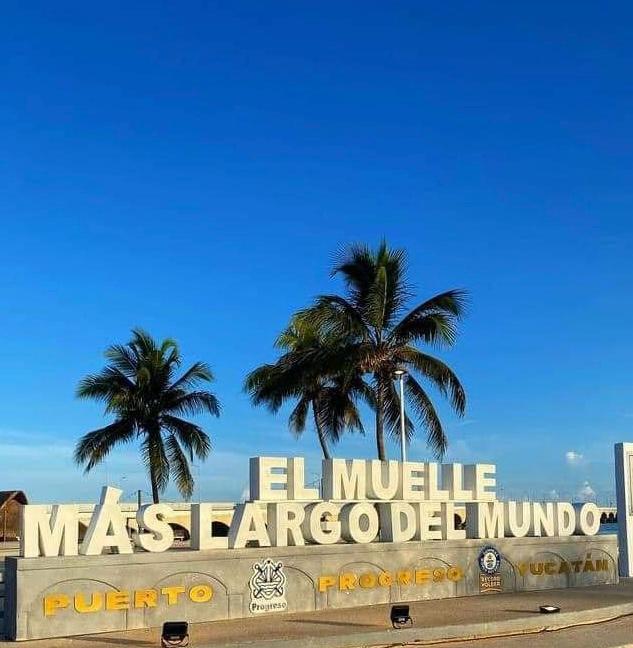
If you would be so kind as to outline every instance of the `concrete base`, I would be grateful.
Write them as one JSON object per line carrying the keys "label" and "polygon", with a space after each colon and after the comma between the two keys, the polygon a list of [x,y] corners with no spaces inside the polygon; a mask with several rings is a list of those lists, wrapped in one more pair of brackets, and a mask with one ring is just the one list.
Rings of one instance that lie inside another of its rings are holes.
{"label": "concrete base", "polygon": [[[182,550],[160,554],[138,553],[134,555],[35,559],[7,558],[6,565],[7,596],[6,615],[8,636],[20,640],[153,627],[161,625],[166,620],[187,620],[192,623],[254,616],[253,609],[275,603],[271,608],[289,613],[481,594],[491,583],[482,578],[478,558],[483,546],[494,546],[502,557],[497,585],[506,592],[618,583],[616,536],[587,537],[502,539],[348,545],[232,550],[197,552]],[[268,599],[262,596],[262,582],[253,584],[254,566],[268,559],[283,563],[283,578],[275,583],[281,589]],[[213,595],[209,601],[196,601],[211,591]]]}

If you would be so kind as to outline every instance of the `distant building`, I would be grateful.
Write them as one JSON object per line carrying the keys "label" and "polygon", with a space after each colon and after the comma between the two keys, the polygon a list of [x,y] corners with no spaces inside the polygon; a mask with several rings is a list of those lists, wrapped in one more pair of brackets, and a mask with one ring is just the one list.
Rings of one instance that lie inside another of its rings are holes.
{"label": "distant building", "polygon": [[0,491],[0,541],[13,540],[18,539],[20,533],[21,513],[21,505],[26,505],[28,502],[25,493],[16,489],[12,491]]}

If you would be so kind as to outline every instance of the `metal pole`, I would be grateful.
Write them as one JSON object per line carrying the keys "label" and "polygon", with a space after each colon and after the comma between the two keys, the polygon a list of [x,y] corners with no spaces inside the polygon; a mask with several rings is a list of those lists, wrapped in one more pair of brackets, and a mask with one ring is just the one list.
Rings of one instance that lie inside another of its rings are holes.
{"label": "metal pole", "polygon": [[400,412],[401,434],[401,461],[404,462],[406,461],[406,436],[405,415],[404,392],[404,373],[399,375],[400,397]]}
{"label": "metal pole", "polygon": [[142,496],[140,488],[137,492],[137,497],[138,509],[140,509],[142,505]]}

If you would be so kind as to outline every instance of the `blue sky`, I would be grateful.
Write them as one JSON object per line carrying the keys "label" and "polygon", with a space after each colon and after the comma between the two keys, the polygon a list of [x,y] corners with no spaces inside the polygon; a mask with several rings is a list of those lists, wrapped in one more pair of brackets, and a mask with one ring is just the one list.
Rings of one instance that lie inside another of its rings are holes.
{"label": "blue sky", "polygon": [[[318,469],[318,447],[311,432],[297,443],[288,435],[285,419],[251,407],[240,386],[247,370],[276,357],[271,343],[292,312],[319,294],[341,288],[328,276],[333,253],[346,242],[387,240],[408,250],[410,277],[420,299],[447,288],[466,287],[472,302],[456,348],[442,355],[460,375],[470,396],[467,417],[461,421],[439,406],[451,441],[450,460],[496,462],[504,495],[541,497],[553,490],[569,500],[588,487],[606,498],[613,488],[612,444],[633,435],[633,264],[632,173],[633,101],[630,3],[377,3],[109,3],[8,3],[4,4],[0,38],[2,78],[0,175],[2,242],[0,261],[0,488],[24,488],[34,501],[93,500],[106,479],[130,492],[148,486],[132,447],[117,452],[88,478],[69,460],[74,442],[83,433],[105,423],[99,407],[73,398],[78,379],[102,366],[102,352],[109,343],[126,340],[133,325],[177,338],[186,359],[210,362],[224,410],[221,420],[202,420],[213,438],[214,456],[200,468],[199,497],[220,500],[239,498],[247,482],[247,458],[255,454],[306,455],[313,475]],[[338,456],[374,456],[370,418],[367,437],[351,437],[335,449]],[[412,457],[429,458],[423,442],[414,443]]]}

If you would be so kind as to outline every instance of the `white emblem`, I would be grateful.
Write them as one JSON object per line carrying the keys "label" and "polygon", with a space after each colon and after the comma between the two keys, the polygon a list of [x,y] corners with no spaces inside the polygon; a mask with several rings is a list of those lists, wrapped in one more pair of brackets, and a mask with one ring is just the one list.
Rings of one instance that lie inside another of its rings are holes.
{"label": "white emblem", "polygon": [[255,614],[268,612],[283,611],[287,610],[287,603],[285,595],[286,577],[283,571],[283,563],[279,561],[275,562],[269,558],[253,565],[253,574],[249,582],[251,594],[250,611]]}

